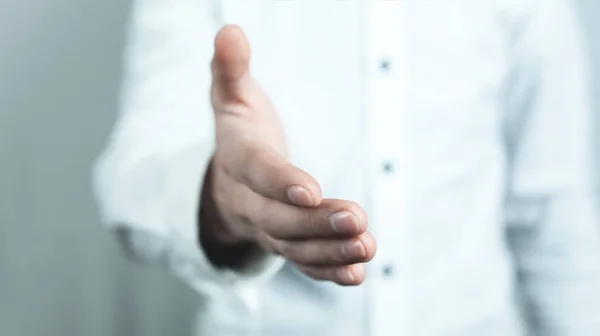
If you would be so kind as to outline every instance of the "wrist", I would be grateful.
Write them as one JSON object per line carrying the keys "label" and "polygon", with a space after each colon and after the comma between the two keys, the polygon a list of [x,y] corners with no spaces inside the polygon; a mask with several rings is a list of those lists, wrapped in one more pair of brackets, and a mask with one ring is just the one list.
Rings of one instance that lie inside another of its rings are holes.
{"label": "wrist", "polygon": [[198,239],[200,247],[202,248],[210,262],[215,266],[221,268],[239,268],[247,260],[247,256],[257,247],[254,243],[240,238],[229,230],[218,210],[212,196],[212,162],[208,168],[204,179],[203,188],[200,199],[200,204],[198,216]]}

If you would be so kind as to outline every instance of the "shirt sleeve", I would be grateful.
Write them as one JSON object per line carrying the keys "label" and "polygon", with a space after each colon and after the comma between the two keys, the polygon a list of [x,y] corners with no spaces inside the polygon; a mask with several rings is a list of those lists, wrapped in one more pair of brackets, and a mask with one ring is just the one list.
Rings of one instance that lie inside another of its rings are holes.
{"label": "shirt sleeve", "polygon": [[140,0],[134,4],[130,25],[128,45],[125,55],[125,77],[122,89],[121,112],[107,147],[97,161],[94,172],[94,186],[102,219],[108,228],[114,230],[125,247],[132,255],[152,263],[161,263],[195,289],[212,298],[243,299],[241,293],[268,279],[278,271],[283,262],[280,258],[266,253],[257,255],[239,269],[217,269],[209,262],[198,241],[198,209],[204,175],[214,150],[214,122],[209,98],[210,78],[210,60],[218,22],[213,1],[195,1],[191,0],[163,1]]}
{"label": "shirt sleeve", "polygon": [[593,122],[590,96],[589,59],[579,21],[570,1],[566,0],[551,1],[530,1],[521,6],[512,23],[509,39],[512,62],[511,76],[508,99],[509,111],[512,115],[510,140],[514,146],[509,151],[509,160],[513,164],[512,191],[518,194],[557,192],[590,187],[594,183],[592,171],[593,153]]}
{"label": "shirt sleeve", "polygon": [[513,28],[513,64],[516,76],[509,101],[517,120],[514,124],[520,130],[512,133],[517,139],[508,155],[513,166],[508,200],[509,242],[514,253],[523,304],[532,325],[540,335],[596,335],[600,333],[600,227],[598,207],[598,196],[593,159],[593,120],[591,101],[588,54],[584,37],[575,9],[569,0],[529,2]]}

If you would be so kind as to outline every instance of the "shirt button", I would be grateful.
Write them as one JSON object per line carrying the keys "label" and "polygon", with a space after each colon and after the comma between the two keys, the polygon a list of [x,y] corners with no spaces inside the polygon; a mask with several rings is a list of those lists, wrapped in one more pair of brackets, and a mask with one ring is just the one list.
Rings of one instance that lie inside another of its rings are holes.
{"label": "shirt button", "polygon": [[394,167],[392,163],[390,162],[384,162],[382,166],[383,171],[388,174],[392,173],[394,169]]}
{"label": "shirt button", "polygon": [[389,61],[384,59],[385,60],[381,60],[379,64],[380,70],[383,72],[388,72],[390,68],[390,63]]}
{"label": "shirt button", "polygon": [[391,265],[386,265],[382,268],[382,272],[385,277],[389,277],[393,275],[393,266]]}

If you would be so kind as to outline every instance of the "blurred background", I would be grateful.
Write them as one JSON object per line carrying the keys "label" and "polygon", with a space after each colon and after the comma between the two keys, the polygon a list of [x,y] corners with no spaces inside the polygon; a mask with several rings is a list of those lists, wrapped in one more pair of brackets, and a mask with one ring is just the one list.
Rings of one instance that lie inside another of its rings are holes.
{"label": "blurred background", "polygon": [[[0,0],[0,336],[141,335],[190,335],[196,296],[178,281],[159,270],[136,265],[124,259],[115,241],[99,224],[90,188],[90,170],[92,162],[102,147],[115,118],[120,70],[120,57],[124,42],[124,30],[131,2],[123,0]],[[600,116],[600,0],[579,0],[578,4],[587,32],[594,63],[596,110]]]}
{"label": "blurred background", "polygon": [[115,117],[120,71],[120,59],[130,2],[123,0],[0,0],[0,336],[191,335],[195,295],[179,282],[161,270],[137,265],[124,259],[114,239],[99,223],[90,187],[90,168],[95,157],[102,148]]}

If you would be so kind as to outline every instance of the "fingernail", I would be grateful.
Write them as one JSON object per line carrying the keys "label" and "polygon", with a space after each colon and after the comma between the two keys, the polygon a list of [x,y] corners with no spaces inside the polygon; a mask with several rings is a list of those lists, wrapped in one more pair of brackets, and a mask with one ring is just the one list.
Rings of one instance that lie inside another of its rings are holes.
{"label": "fingernail", "polygon": [[348,267],[341,267],[336,270],[336,273],[339,279],[344,282],[349,283],[355,282],[353,281],[355,280],[354,276]]}
{"label": "fingernail", "polygon": [[340,211],[335,213],[330,216],[330,224],[335,232],[340,233],[346,234],[357,233],[359,230],[359,224],[357,218],[351,213],[347,211]]}
{"label": "fingernail", "polygon": [[291,202],[296,205],[301,206],[309,207],[315,205],[311,194],[303,187],[298,185],[294,185],[289,187],[287,191],[287,195],[290,201]]}
{"label": "fingernail", "polygon": [[341,248],[342,252],[343,255],[347,258],[364,258],[366,257],[366,253],[365,249],[363,245],[360,241],[356,240],[349,242],[343,244]]}

